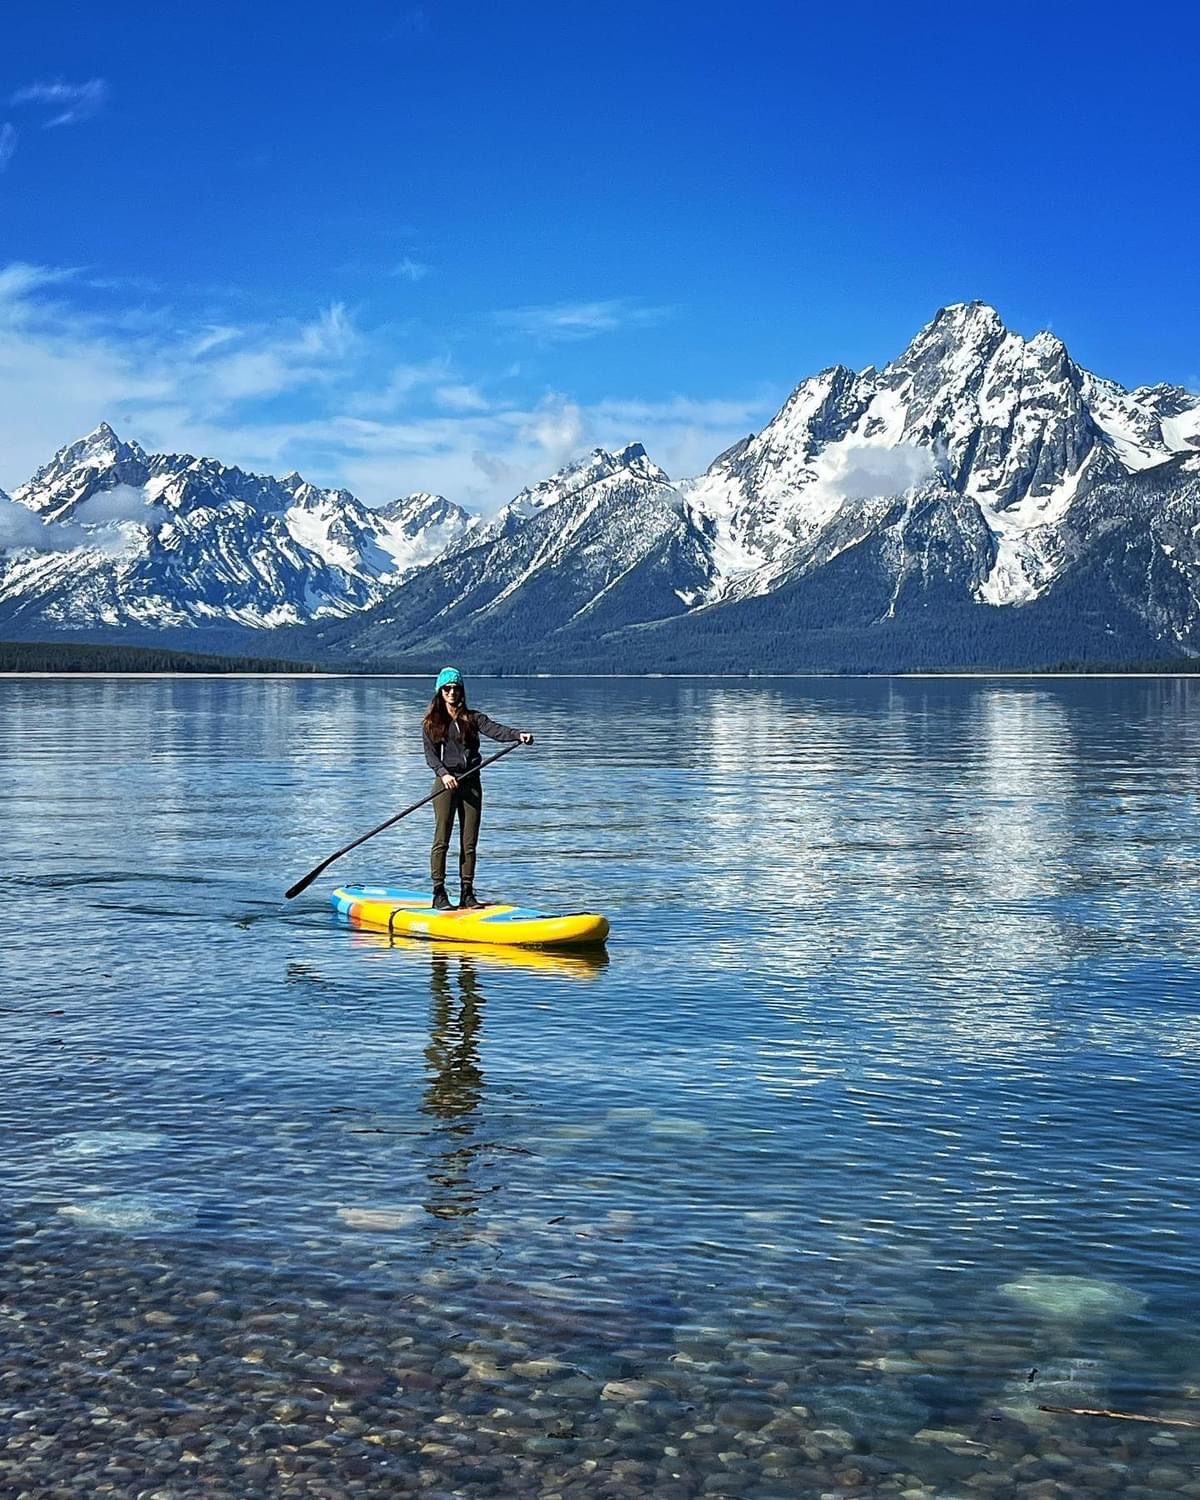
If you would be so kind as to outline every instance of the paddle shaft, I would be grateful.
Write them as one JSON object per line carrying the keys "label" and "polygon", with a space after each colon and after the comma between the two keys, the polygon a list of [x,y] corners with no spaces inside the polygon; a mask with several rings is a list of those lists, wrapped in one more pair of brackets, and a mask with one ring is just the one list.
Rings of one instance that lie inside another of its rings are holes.
{"label": "paddle shaft", "polygon": [[[433,801],[438,796],[451,794],[449,788],[441,787],[388,819],[331,855],[285,892],[285,899],[291,899],[301,893],[333,863],[343,855],[391,826],[419,808]],[[520,746],[519,740],[482,761],[476,766],[462,772],[453,772],[458,782],[477,773]]]}

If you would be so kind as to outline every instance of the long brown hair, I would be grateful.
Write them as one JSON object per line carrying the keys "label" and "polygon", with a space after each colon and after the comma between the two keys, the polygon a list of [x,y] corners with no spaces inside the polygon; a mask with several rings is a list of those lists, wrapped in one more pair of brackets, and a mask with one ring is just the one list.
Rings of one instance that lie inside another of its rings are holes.
{"label": "long brown hair", "polygon": [[[436,689],[423,721],[423,731],[433,743],[443,743],[449,735],[450,716],[445,704],[441,689]],[[457,717],[464,744],[470,750],[478,749],[479,737],[474,715],[468,708],[465,684],[461,683],[462,698]]]}

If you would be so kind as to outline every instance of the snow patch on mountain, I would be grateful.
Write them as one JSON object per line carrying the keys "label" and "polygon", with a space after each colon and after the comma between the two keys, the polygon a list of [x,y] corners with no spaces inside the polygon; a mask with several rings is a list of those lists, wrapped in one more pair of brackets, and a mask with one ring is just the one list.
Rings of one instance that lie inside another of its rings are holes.
{"label": "snow patch on mountain", "polygon": [[482,524],[481,519],[440,495],[427,492],[414,492],[376,508],[375,515],[386,524],[378,543],[391,556],[394,572],[398,578],[433,561],[449,548],[467,537]]}

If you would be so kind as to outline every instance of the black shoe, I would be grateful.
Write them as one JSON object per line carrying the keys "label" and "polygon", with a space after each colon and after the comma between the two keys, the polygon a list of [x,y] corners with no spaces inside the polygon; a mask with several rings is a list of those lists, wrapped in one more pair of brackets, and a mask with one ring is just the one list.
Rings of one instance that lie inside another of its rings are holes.
{"label": "black shoe", "polygon": [[451,903],[444,885],[440,883],[433,888],[431,907],[436,910],[447,910],[451,908]]}
{"label": "black shoe", "polygon": [[462,886],[458,905],[460,909],[474,909],[482,907],[484,903],[477,898],[472,883],[467,883]]}

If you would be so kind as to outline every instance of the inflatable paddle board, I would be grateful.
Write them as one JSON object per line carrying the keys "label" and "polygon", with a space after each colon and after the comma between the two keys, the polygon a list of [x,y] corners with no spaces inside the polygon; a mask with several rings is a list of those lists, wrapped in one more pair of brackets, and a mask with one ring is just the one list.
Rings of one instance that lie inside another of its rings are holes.
{"label": "inflatable paddle board", "polygon": [[429,893],[378,886],[348,886],[335,889],[331,899],[336,912],[353,926],[404,936],[529,947],[576,947],[602,944],[611,929],[606,917],[591,912],[547,913],[507,904],[492,904],[465,910],[434,910]]}

